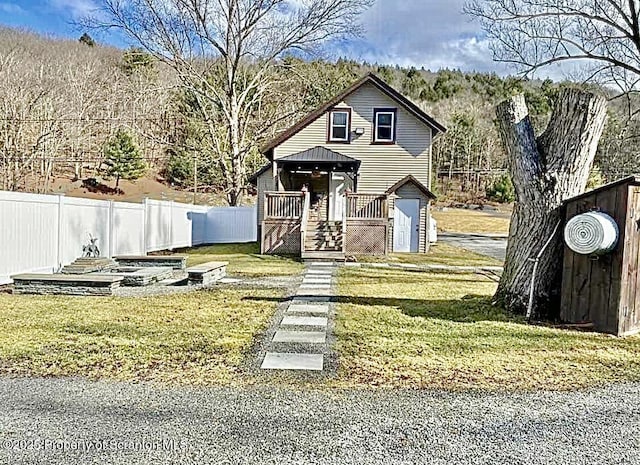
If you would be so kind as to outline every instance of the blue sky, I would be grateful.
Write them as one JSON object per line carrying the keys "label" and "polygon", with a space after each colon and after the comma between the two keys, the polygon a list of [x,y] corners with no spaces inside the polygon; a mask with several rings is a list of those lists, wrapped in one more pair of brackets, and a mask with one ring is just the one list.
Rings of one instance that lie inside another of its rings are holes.
{"label": "blue sky", "polygon": [[[465,0],[377,0],[376,4],[362,17],[366,32],[365,37],[345,44],[343,49],[335,54],[373,62],[421,67],[434,70],[447,67],[467,70],[507,72],[505,68],[492,62],[490,52],[478,26],[461,12]],[[89,13],[95,6],[92,0],[0,0],[0,24],[26,28],[46,34],[76,38],[83,33],[72,24],[73,20]],[[122,45],[121,39],[109,35],[94,37],[99,41]]]}

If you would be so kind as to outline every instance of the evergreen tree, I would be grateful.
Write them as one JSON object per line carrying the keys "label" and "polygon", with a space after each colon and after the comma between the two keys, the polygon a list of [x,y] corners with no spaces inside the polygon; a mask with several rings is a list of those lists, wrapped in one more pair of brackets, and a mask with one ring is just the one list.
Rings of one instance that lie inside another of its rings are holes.
{"label": "evergreen tree", "polygon": [[96,43],[92,37],[87,33],[86,32],[79,38],[79,42],[90,47],[95,47]]}
{"label": "evergreen tree", "polygon": [[104,174],[109,177],[115,176],[116,179],[115,188],[118,189],[120,179],[133,180],[137,179],[144,175],[146,169],[146,165],[140,152],[136,146],[132,136],[125,129],[119,129],[116,133],[114,137],[107,142],[104,148],[105,159],[104,164],[105,165]]}

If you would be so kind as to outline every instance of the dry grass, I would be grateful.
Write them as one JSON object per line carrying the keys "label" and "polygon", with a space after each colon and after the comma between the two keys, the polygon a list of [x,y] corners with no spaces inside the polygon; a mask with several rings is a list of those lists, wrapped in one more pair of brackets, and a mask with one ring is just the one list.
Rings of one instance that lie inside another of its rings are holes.
{"label": "dry grass", "polygon": [[211,261],[228,261],[227,273],[232,276],[247,277],[273,277],[292,276],[302,273],[304,266],[298,259],[268,255],[259,255],[260,248],[258,243],[250,243],[248,244],[223,244],[187,249],[179,252],[189,254],[188,266],[191,266]]}
{"label": "dry grass", "polygon": [[393,263],[407,263],[419,265],[438,265],[461,266],[502,266],[502,262],[491,257],[475,253],[462,248],[457,247],[442,243],[436,243],[431,246],[428,254],[391,254],[385,257],[359,256],[358,261],[366,263],[386,262]]}
{"label": "dry grass", "polygon": [[454,390],[519,390],[579,388],[617,381],[640,381],[640,337],[618,339],[607,336],[528,325],[489,304],[496,284],[478,275],[415,273],[396,270],[342,269],[340,275],[340,301],[337,325],[338,350],[341,361],[338,384],[349,386],[364,386],[415,387]]}
{"label": "dry grass", "polygon": [[[146,198],[158,200],[173,200],[177,202],[190,204],[194,200],[192,192],[175,188],[160,181],[156,175],[149,173],[148,175],[135,181],[121,180],[119,184],[122,194],[93,192],[82,186],[81,181],[74,181],[70,176],[59,176],[52,180],[49,193],[63,193],[69,197],[75,197],[104,200],[111,200],[136,203],[141,202]],[[199,205],[223,206],[228,205],[223,194],[212,192],[198,192],[195,199]],[[98,177],[99,181],[109,187],[114,187],[114,181],[102,179]],[[27,183],[26,190],[35,192],[38,187],[32,183]],[[248,196],[244,199],[250,204],[255,202],[255,198]]]}
{"label": "dry grass", "polygon": [[[141,298],[102,298],[0,295],[0,373],[9,374],[53,376],[80,376],[126,380],[151,380],[163,382],[198,384],[228,384],[239,380],[241,368],[253,343],[255,335],[266,327],[275,309],[275,301],[282,296],[282,291],[271,289],[248,289],[218,287],[212,290],[168,296]],[[245,301],[247,294],[259,298]]]}
{"label": "dry grass", "polygon": [[507,213],[488,213],[479,211],[459,209],[449,209],[445,211],[433,211],[432,216],[436,219],[438,230],[444,232],[478,233],[489,234],[508,234],[509,228],[510,218]]}
{"label": "dry grass", "polygon": [[[0,373],[50,376],[75,375],[88,377],[200,384],[224,384],[238,381],[255,336],[267,326],[275,310],[276,302],[284,296],[284,290],[259,287],[228,287],[221,285],[210,290],[145,298],[0,295]],[[189,250],[189,264],[211,261],[229,261],[228,273],[241,277],[292,276],[302,271],[303,265],[291,259],[259,256],[255,244],[207,246]]]}

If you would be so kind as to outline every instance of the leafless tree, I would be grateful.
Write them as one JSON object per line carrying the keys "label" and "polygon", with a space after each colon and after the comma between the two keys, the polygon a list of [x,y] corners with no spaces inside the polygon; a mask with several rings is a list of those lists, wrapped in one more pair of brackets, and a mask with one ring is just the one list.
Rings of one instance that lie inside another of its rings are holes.
{"label": "leafless tree", "polygon": [[46,38],[30,33],[0,27],[0,188],[11,190],[31,190],[46,192],[51,190],[51,181],[57,176],[71,174],[76,178],[83,176],[83,170],[94,170],[101,164],[103,144],[119,126],[127,126],[140,136],[149,166],[164,153],[162,138],[166,124],[167,102],[172,94],[169,90],[175,83],[174,72],[165,66],[159,69],[154,80],[121,71],[122,51],[108,47],[88,47],[76,41]]}
{"label": "leafless tree", "polygon": [[357,18],[374,0],[100,0],[100,12],[85,21],[95,27],[120,29],[146,50],[175,69],[183,86],[195,96],[212,140],[226,187],[227,199],[230,205],[239,204],[246,181],[245,159],[255,144],[260,131],[275,123],[264,117],[263,101],[274,90],[278,74],[273,72],[277,60],[286,52],[308,52],[332,39],[359,33]]}
{"label": "leafless tree", "polygon": [[588,79],[618,86],[623,91],[635,90],[640,79],[640,3],[636,0],[472,0],[464,7],[467,13],[479,19],[490,41],[495,61],[514,64],[521,72],[530,73],[549,65],[565,62],[584,65],[589,71]]}

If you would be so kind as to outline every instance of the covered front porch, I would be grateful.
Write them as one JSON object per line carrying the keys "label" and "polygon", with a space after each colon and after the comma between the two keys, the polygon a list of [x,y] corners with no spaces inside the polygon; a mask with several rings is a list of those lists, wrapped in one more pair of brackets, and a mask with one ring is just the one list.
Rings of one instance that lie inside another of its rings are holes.
{"label": "covered front porch", "polygon": [[317,213],[311,207],[311,192],[266,192],[264,219],[262,223],[261,252],[265,254],[299,255],[303,258],[322,258],[343,259],[348,255],[366,254],[371,255],[387,255],[390,229],[390,220],[388,216],[388,195],[345,193],[342,200],[344,206],[341,217],[334,220],[320,219]]}
{"label": "covered front porch", "polygon": [[322,147],[318,147],[277,160],[274,164],[276,168],[276,183],[278,192],[309,192],[310,214],[315,219],[323,221],[342,221],[344,217],[345,194],[349,192],[355,192],[357,188],[357,176],[360,165],[360,161]]}
{"label": "covered front porch", "polygon": [[262,203],[264,207],[262,226],[262,254],[288,254],[299,255],[303,258],[322,258],[343,259],[350,254],[375,254],[382,255],[387,253],[389,229],[388,198],[387,194],[356,194],[360,161],[321,147],[316,148],[274,161],[275,185],[279,190],[265,192]]}

